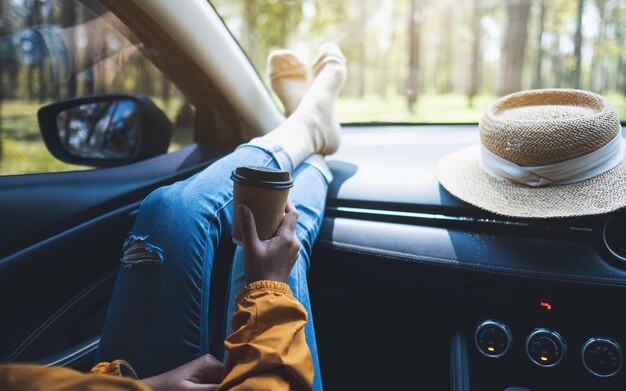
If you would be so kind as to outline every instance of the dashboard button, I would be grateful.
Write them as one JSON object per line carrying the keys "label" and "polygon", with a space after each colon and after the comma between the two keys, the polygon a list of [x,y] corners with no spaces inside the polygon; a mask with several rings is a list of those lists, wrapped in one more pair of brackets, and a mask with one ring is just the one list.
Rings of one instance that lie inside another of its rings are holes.
{"label": "dashboard button", "polygon": [[484,320],[476,329],[474,337],[476,346],[479,352],[485,356],[491,358],[500,358],[508,352],[512,344],[512,335],[508,327],[502,323],[494,320]]}
{"label": "dashboard button", "polygon": [[615,341],[611,339],[602,337],[597,337],[588,339],[583,346],[581,351],[583,363],[586,369],[595,376],[602,377],[610,377],[618,373],[622,365],[622,350],[619,344]]}
{"label": "dashboard button", "polygon": [[539,328],[530,333],[526,341],[526,349],[529,359],[536,365],[547,368],[556,366],[561,362],[567,350],[566,344],[564,340],[558,332],[543,328]]}

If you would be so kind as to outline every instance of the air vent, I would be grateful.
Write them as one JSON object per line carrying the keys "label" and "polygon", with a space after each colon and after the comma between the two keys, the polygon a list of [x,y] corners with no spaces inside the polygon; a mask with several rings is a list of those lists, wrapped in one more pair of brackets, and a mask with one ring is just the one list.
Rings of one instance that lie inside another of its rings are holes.
{"label": "air vent", "polygon": [[603,231],[603,237],[605,244],[609,250],[614,256],[622,261],[626,262],[626,210],[623,210],[611,216],[605,223]]}

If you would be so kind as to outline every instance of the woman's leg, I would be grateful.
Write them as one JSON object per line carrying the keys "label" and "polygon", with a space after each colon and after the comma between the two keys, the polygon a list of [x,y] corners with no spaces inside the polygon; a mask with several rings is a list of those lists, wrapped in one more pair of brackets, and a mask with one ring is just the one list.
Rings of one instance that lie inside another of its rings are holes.
{"label": "woman's leg", "polygon": [[230,175],[237,166],[252,165],[291,170],[291,160],[281,148],[262,139],[254,139],[189,179],[159,189],[150,194],[142,203],[125,249],[97,355],[97,361],[110,361],[121,358],[130,362],[141,377],[156,375],[188,362],[208,352],[208,309],[212,260],[220,240],[230,240],[233,187]]}
{"label": "woman's leg", "polygon": [[[301,244],[300,254],[291,272],[288,283],[294,295],[306,309],[309,315],[305,331],[307,343],[310,348],[315,370],[313,390],[321,390],[322,387],[312,314],[307,281],[307,273],[310,263],[312,247],[317,236],[322,222],[328,185],[332,178],[330,171],[321,157],[313,156],[306,160],[296,170],[294,174],[295,185],[290,192],[290,197],[298,211],[299,216],[296,234]],[[239,246],[235,252],[231,276],[227,317],[228,322],[227,329],[228,336],[233,331],[230,322],[234,311],[236,294],[245,284],[245,278],[243,266],[243,249]]]}
{"label": "woman's leg", "polygon": [[[314,154],[328,155],[334,153],[340,144],[340,126],[336,119],[334,103],[345,81],[347,74],[344,56],[339,48],[333,44],[324,44],[319,49],[313,67],[315,78],[306,92],[298,103],[298,89],[292,89],[293,94],[287,94],[281,90],[276,91],[286,107],[297,107],[284,123],[274,131],[264,136],[282,146],[292,159],[295,167]],[[272,85],[276,84],[273,78]]]}
{"label": "woman's leg", "polygon": [[[187,180],[159,189],[148,196],[142,204],[125,250],[97,356],[98,361],[110,361],[121,357],[130,361],[142,377],[152,376],[183,364],[208,351],[207,319],[210,276],[214,253],[221,240],[230,240],[232,185],[230,174],[237,166],[252,165],[279,168],[290,171],[312,153],[330,153],[337,147],[340,129],[334,118],[333,108],[334,100],[347,74],[340,50],[334,45],[326,45],[319,52],[315,69],[316,79],[298,107],[285,123],[266,135],[255,140],[216,162],[202,172]],[[323,186],[321,213],[328,183]],[[319,223],[306,254],[306,263]],[[309,200],[303,198],[302,209]]]}

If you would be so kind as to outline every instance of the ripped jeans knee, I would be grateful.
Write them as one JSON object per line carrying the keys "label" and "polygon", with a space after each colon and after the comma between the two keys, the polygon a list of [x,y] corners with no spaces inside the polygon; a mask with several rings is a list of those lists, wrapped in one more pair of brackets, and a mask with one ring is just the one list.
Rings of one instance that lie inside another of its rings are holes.
{"label": "ripped jeans knee", "polygon": [[159,247],[149,243],[146,240],[148,236],[139,236],[131,235],[125,242],[123,247],[124,251],[124,255],[121,259],[121,263],[128,269],[136,265],[161,265],[163,261],[163,256],[162,251]]}

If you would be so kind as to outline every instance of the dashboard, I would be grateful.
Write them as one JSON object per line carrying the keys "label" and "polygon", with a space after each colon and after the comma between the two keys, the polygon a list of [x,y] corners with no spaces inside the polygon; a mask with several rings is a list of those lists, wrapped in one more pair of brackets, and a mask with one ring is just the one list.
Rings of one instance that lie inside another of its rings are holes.
{"label": "dashboard", "polygon": [[626,346],[626,319],[621,314],[621,305],[626,299],[626,213],[623,209],[608,215],[561,219],[519,219],[491,214],[454,198],[439,185],[435,172],[438,159],[456,149],[478,143],[477,125],[397,126],[344,126],[342,148],[328,159],[335,178],[330,187],[325,220],[317,244],[324,254],[322,262],[338,262],[349,259],[353,267],[361,263],[364,269],[376,265],[376,273],[361,272],[361,282],[385,285],[404,296],[414,295],[427,304],[426,316],[450,337],[450,377],[453,390],[502,390],[508,387],[519,387],[536,390],[587,389],[623,389],[626,383],[622,347]]}

